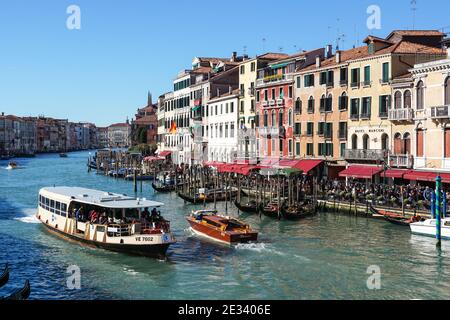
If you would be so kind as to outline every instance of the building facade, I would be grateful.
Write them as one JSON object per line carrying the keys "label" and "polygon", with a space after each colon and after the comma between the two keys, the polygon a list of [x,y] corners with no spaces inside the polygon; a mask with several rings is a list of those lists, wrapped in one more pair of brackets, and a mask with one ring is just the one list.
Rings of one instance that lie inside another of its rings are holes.
{"label": "building facade", "polygon": [[131,140],[131,125],[127,122],[123,123],[119,123],[113,124],[108,127],[108,134],[109,146],[112,148],[126,148],[130,146]]}

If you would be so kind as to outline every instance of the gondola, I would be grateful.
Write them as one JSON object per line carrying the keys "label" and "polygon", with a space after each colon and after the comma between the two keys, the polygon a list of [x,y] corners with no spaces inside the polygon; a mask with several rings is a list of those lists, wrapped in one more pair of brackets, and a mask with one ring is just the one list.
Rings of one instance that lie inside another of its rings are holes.
{"label": "gondola", "polygon": [[397,225],[404,226],[408,226],[412,223],[412,219],[404,218],[405,217],[401,218],[397,217],[384,216],[384,219],[389,222]]}
{"label": "gondola", "polygon": [[26,280],[24,287],[15,290],[14,292],[7,296],[2,299],[4,300],[25,300],[29,297],[31,290],[29,280]]}
{"label": "gondola", "polygon": [[240,211],[248,213],[256,213],[259,211],[257,206],[256,201],[251,201],[245,204],[239,203],[236,199],[234,202],[235,205]]}
{"label": "gondola", "polygon": [[281,208],[281,212],[284,219],[291,220],[297,220],[306,218],[314,215],[316,212],[314,205],[309,203],[302,203],[304,204],[299,204],[292,206],[284,206]]}
{"label": "gondola", "polygon": [[4,269],[0,275],[0,289],[3,286],[8,282],[9,278],[9,268],[7,263],[4,268]]}
{"label": "gondola", "polygon": [[171,192],[175,190],[175,185],[170,185],[160,184],[158,185],[153,182],[152,181],[152,186],[155,191],[162,193],[166,193]]}
{"label": "gondola", "polygon": [[61,153],[58,155],[62,158],[66,158],[69,156],[65,153]]}
{"label": "gondola", "polygon": [[372,214],[383,216],[384,219],[390,223],[402,226],[409,226],[413,221],[413,220],[402,215],[384,210],[380,210],[376,209],[372,206],[370,206],[370,211],[371,209]]}
{"label": "gondola", "polygon": [[[214,196],[214,193],[210,193],[203,197],[198,194],[194,197],[180,193],[178,193],[178,196],[187,202],[195,204],[210,203],[221,201],[229,200],[230,196],[229,192],[216,192],[216,196]],[[232,198],[236,196],[236,192],[232,192],[231,198],[232,196]]]}
{"label": "gondola", "polygon": [[[267,205],[262,207],[262,210],[261,210],[263,214],[270,217],[277,218],[279,217],[278,213],[278,205],[279,204],[271,202],[273,203],[268,203]],[[281,214],[281,209],[280,212]]]}

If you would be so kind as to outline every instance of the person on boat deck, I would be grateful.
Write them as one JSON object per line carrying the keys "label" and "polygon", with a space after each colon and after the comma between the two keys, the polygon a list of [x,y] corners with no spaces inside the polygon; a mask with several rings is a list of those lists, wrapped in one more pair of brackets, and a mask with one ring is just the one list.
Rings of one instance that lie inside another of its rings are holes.
{"label": "person on boat deck", "polygon": [[141,214],[142,219],[147,220],[148,220],[150,216],[150,212],[149,212],[148,208],[144,208],[144,210]]}
{"label": "person on boat deck", "polygon": [[201,221],[203,220],[203,213],[199,213],[196,217],[196,220]]}
{"label": "person on boat deck", "polygon": [[152,221],[156,221],[159,220],[160,216],[160,214],[155,207],[154,209],[153,207],[151,214],[151,219]]}
{"label": "person on boat deck", "polygon": [[73,215],[74,216],[76,221],[79,221],[80,217],[79,210],[77,210],[74,208],[72,209]]}
{"label": "person on boat deck", "polygon": [[93,211],[91,218],[91,222],[93,223],[97,223],[98,221],[98,215],[96,211]]}

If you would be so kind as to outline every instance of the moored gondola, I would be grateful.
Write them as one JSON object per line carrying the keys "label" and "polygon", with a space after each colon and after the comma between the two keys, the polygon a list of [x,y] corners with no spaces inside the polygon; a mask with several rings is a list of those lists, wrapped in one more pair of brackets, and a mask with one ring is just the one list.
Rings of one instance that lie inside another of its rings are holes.
{"label": "moored gondola", "polygon": [[26,280],[26,281],[23,287],[18,289],[17,289],[9,295],[3,298],[3,300],[24,300],[28,299],[29,295],[30,295],[31,291],[29,280]]}
{"label": "moored gondola", "polygon": [[[216,192],[214,197],[214,192],[209,193],[205,195],[196,194],[195,196],[186,195],[182,193],[178,193],[178,196],[187,202],[195,204],[208,203],[210,203],[228,200],[230,199],[230,192],[229,192],[219,191],[221,192]],[[237,193],[236,191],[232,191],[231,194],[231,198],[232,198],[236,197]]]}
{"label": "moored gondola", "polygon": [[256,201],[251,201],[245,204],[239,203],[236,199],[234,202],[235,205],[240,211],[248,213],[256,213],[259,211],[258,208]]}
{"label": "moored gondola", "polygon": [[3,286],[8,282],[9,278],[9,269],[8,264],[6,264],[1,274],[0,275],[0,289]]}
{"label": "moored gondola", "polygon": [[162,193],[166,193],[171,192],[175,190],[175,185],[158,184],[153,182],[152,185],[153,189],[158,192]]}
{"label": "moored gondola", "polygon": [[408,218],[400,214],[394,213],[386,210],[376,209],[372,206],[370,208],[372,214],[376,215],[381,216],[387,221],[393,224],[399,225],[402,226],[409,226],[411,223],[419,221],[418,219],[414,220],[414,218]]}
{"label": "moored gondola", "polygon": [[291,206],[284,206],[281,208],[281,212],[284,219],[291,220],[297,220],[306,218],[314,215],[316,212],[314,205],[310,203],[301,203],[303,204],[299,204]]}
{"label": "moored gondola", "polygon": [[274,202],[270,202],[266,205],[264,207],[263,205],[261,210],[263,214],[270,217],[277,218],[279,217],[279,212],[278,203]]}

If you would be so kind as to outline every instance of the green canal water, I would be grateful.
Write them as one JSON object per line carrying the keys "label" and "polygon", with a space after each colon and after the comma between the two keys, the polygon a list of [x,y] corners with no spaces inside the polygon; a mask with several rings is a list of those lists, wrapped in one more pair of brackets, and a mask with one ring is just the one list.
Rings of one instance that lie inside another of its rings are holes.
{"label": "green canal water", "polygon": [[[16,159],[21,169],[10,171],[5,169],[7,162],[0,162],[0,264],[9,262],[12,271],[8,285],[0,289],[0,296],[22,284],[25,279],[30,279],[32,290],[31,299],[329,299],[450,299],[450,242],[444,242],[441,251],[436,248],[434,239],[411,235],[408,228],[392,225],[383,221],[326,213],[298,222],[278,221],[265,217],[242,214],[239,216],[260,232],[260,243],[228,247],[200,239],[190,233],[185,218],[195,206],[185,204],[174,194],[155,194],[148,183],[143,183],[143,192],[137,195],[165,203],[161,211],[170,222],[178,243],[169,248],[166,262],[93,249],[66,242],[46,232],[34,217],[38,190],[45,186],[79,186],[121,193],[133,194],[132,182],[111,179],[85,170],[88,152],[70,153],[68,158],[61,158],[57,155],[42,155],[32,159]],[[69,290],[66,285],[67,267],[77,265],[81,271],[81,290]],[[369,266],[378,266],[380,270],[380,290],[370,290],[367,286]],[[228,208],[231,215],[238,215],[236,208],[232,205]]]}

